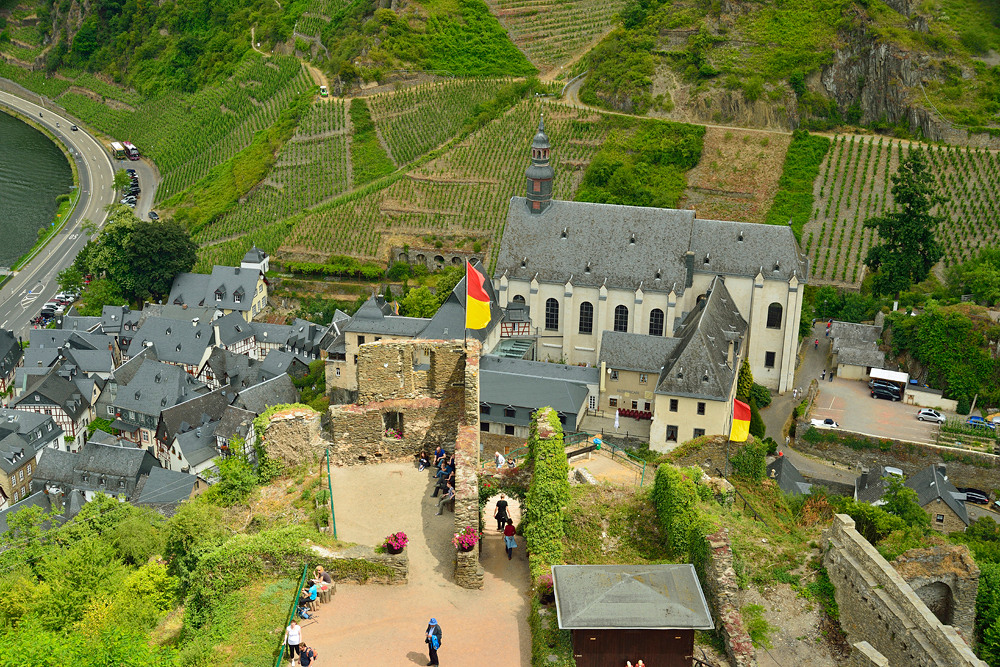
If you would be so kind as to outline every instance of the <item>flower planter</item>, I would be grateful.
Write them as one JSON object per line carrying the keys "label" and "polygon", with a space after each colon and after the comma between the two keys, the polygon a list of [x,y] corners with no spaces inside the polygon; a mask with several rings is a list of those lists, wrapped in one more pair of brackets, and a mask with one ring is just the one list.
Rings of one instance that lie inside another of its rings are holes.
{"label": "flower planter", "polygon": [[404,547],[395,547],[387,544],[385,547],[387,553],[391,555],[397,555],[403,552]]}
{"label": "flower planter", "polygon": [[463,552],[468,552],[472,551],[475,547],[475,544],[471,545],[465,546],[460,546],[458,547],[458,551]]}

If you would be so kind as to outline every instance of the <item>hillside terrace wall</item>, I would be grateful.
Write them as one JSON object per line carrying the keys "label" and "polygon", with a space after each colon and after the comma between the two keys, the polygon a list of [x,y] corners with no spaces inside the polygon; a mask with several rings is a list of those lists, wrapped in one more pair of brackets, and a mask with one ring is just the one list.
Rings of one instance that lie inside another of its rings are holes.
{"label": "hillside terrace wall", "polygon": [[718,631],[724,643],[726,653],[735,667],[757,667],[755,648],[743,622],[739,607],[738,590],[728,529],[723,528],[713,534],[706,536],[709,548],[705,571],[705,583],[707,598],[714,614]]}
{"label": "hillside terrace wall", "polygon": [[[949,480],[957,487],[972,487],[990,491],[1000,488],[1000,457],[992,455],[881,438],[875,438],[844,432],[821,431],[824,440],[813,443],[803,437],[810,425],[800,421],[797,425],[797,436],[793,447],[800,452],[815,455],[827,460],[847,465],[855,469],[859,466],[874,468],[881,465],[899,468],[908,477],[934,463],[945,462]],[[855,447],[843,443],[853,443]]]}
{"label": "hillside terrace wall", "polygon": [[[846,515],[838,514],[822,537],[826,548],[824,563],[835,589],[835,598],[839,608],[842,628],[852,642],[866,641],[892,665],[918,665],[932,667],[986,667],[986,663],[979,660],[954,628],[941,623],[913,591],[900,574],[856,531],[854,521]],[[881,664],[872,660],[854,664]]]}

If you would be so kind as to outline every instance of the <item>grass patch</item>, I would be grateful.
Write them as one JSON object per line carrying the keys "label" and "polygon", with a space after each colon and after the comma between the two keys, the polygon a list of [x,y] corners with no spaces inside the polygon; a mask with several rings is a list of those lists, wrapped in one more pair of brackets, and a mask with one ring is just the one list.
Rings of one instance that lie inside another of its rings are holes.
{"label": "grass patch", "polygon": [[787,151],[778,190],[765,220],[767,224],[785,225],[791,220],[793,233],[801,241],[802,228],[809,220],[813,205],[813,184],[818,176],[820,165],[830,146],[830,141],[825,137],[811,135],[804,131],[798,130],[793,133],[793,139]]}
{"label": "grass patch", "polygon": [[743,618],[745,626],[755,647],[773,648],[773,645],[770,639],[770,635],[780,629],[765,621],[767,620],[763,618],[764,609],[761,605],[752,604],[741,607],[741,614]]}
{"label": "grass patch", "polygon": [[568,507],[565,546],[565,558],[567,562],[581,564],[634,564],[672,562],[666,547],[666,540],[660,528],[654,506],[647,491],[609,485],[581,485],[571,487]]}
{"label": "grass patch", "polygon": [[575,661],[573,656],[571,631],[559,629],[555,607],[541,605],[536,596],[532,596],[531,607],[528,618],[532,637],[532,667],[575,667]]}
{"label": "grass patch", "polygon": [[395,171],[395,166],[389,158],[378,139],[371,117],[366,100],[362,98],[355,98],[351,100],[350,113],[354,131],[350,148],[354,186],[362,185]]}

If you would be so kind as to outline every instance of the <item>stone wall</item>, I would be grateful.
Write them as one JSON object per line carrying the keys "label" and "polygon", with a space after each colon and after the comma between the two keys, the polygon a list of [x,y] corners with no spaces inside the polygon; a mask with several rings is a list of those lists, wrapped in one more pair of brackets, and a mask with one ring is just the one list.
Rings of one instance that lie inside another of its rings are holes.
{"label": "stone wall", "polygon": [[851,641],[867,641],[893,665],[917,665],[939,667],[986,667],[985,663],[979,660],[954,628],[941,623],[913,591],[900,574],[856,531],[854,522],[849,516],[838,514],[822,537],[826,548],[824,563],[835,589],[835,598],[839,608],[842,628]]}
{"label": "stone wall", "polygon": [[980,572],[966,545],[947,545],[932,548],[908,550],[893,561],[892,565],[918,596],[941,622],[955,627],[970,645],[974,637],[975,610]]}
{"label": "stone wall", "polygon": [[[455,443],[456,479],[455,511],[454,515],[455,533],[468,526],[480,530],[480,515],[478,481],[478,472],[480,468],[479,409],[479,342],[472,342],[464,366],[464,409]],[[483,587],[484,571],[479,561],[479,549],[468,552],[456,552],[456,583],[462,587],[479,589]]]}
{"label": "stone wall", "polygon": [[[406,550],[397,555],[377,552],[373,546],[356,545],[340,551],[332,552],[322,547],[314,546],[313,550],[318,554],[317,564],[321,564],[331,575],[335,582],[343,582],[361,584],[373,583],[395,585],[402,585],[408,583],[408,555]],[[379,572],[373,571],[369,564],[377,564]]]}
{"label": "stone wall", "polygon": [[[859,436],[845,432],[837,433],[823,430],[824,437],[832,439],[813,443],[808,442],[802,436],[808,428],[808,423],[799,422],[794,448],[799,451],[818,456],[824,459],[844,464],[856,469],[859,465],[872,468],[882,465],[900,468],[907,478],[932,464],[945,461],[948,478],[956,487],[970,487],[990,490],[998,487],[997,481],[1000,476],[1000,457],[988,454],[961,451],[950,448]],[[849,441],[870,443],[869,447],[855,449],[843,443]]]}
{"label": "stone wall", "polygon": [[738,601],[738,588],[735,571],[733,567],[733,557],[727,528],[722,528],[716,533],[706,536],[709,548],[709,554],[705,569],[705,591],[714,615],[717,629],[723,640],[727,654],[735,667],[757,667],[756,653],[749,635],[744,627]]}
{"label": "stone wall", "polygon": [[279,460],[288,465],[295,465],[311,462],[323,455],[327,442],[322,438],[321,421],[321,414],[310,409],[302,408],[291,408],[273,414],[262,437],[269,457]]}
{"label": "stone wall", "polygon": [[890,663],[885,657],[871,646],[868,642],[863,641],[852,645],[852,649],[848,663],[849,667],[889,667]]}

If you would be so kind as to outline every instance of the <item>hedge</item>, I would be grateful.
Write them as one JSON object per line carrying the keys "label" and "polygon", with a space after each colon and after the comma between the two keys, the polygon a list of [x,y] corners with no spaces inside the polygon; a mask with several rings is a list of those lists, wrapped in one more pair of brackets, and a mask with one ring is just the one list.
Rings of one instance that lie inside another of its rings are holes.
{"label": "hedge", "polygon": [[[657,468],[652,493],[652,497],[660,523],[666,535],[667,546],[675,556],[687,556],[698,549],[698,543],[702,542],[708,522],[702,515],[698,507],[699,497],[698,486],[692,478],[693,472],[685,471],[671,465],[661,465]],[[702,474],[699,469],[696,474]]]}
{"label": "hedge", "polygon": [[[565,535],[565,509],[569,502],[570,494],[568,477],[569,467],[564,448],[562,428],[556,412],[548,406],[537,411],[533,416],[530,436],[528,440],[528,460],[533,466],[533,475],[525,500],[524,526],[523,531],[531,557],[530,568],[533,579],[549,572],[551,565],[561,563],[563,558],[563,542]],[[547,425],[551,431],[548,437],[540,437],[538,424]]]}

